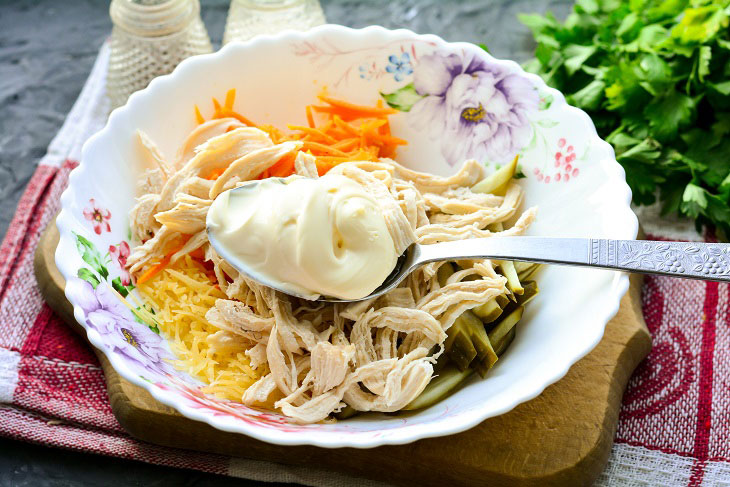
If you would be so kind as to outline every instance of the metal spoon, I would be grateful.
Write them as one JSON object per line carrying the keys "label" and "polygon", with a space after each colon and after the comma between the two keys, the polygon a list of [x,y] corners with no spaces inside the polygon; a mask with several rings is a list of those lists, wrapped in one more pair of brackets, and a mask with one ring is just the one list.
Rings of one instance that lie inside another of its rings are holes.
{"label": "metal spoon", "polygon": [[[369,295],[359,299],[346,300],[322,296],[317,300],[329,302],[356,302],[377,297],[393,289],[418,267],[434,261],[472,259],[493,259],[591,267],[677,277],[730,282],[730,244],[575,238],[529,237],[492,237],[422,245],[413,243],[400,257],[394,269],[381,285]],[[208,235],[211,243],[218,253],[240,272],[263,284],[288,294],[293,294],[279,288],[238,261],[215,239],[214,233],[209,230]]]}

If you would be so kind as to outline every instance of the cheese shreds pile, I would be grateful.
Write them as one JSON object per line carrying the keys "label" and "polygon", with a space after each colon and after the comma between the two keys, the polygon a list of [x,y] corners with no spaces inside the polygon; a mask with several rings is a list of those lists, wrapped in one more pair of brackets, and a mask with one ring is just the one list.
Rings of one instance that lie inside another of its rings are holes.
{"label": "cheese shreds pile", "polygon": [[173,351],[179,359],[174,365],[209,384],[203,391],[224,399],[240,401],[246,389],[259,379],[266,370],[255,370],[251,368],[249,357],[244,354],[244,348],[238,343],[220,343],[219,330],[205,319],[205,315],[215,304],[216,299],[224,299],[225,295],[216,286],[212,285],[203,267],[188,255],[172,264],[148,281],[137,287],[146,302],[155,310],[155,318],[162,333],[167,337]]}

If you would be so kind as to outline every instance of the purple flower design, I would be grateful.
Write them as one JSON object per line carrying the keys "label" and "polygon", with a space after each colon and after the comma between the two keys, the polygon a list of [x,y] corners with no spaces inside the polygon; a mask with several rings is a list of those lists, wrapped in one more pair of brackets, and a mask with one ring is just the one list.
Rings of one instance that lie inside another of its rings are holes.
{"label": "purple flower design", "polygon": [[484,162],[504,163],[513,158],[517,152],[529,142],[533,130],[527,115],[537,109],[539,101],[538,93],[528,79],[496,63],[489,63],[470,53],[463,55],[434,53],[421,57],[414,71],[414,87],[417,93],[424,97],[413,105],[409,113],[410,119],[415,128],[429,131],[431,135],[441,140],[441,152],[451,166],[471,157]]}
{"label": "purple flower design", "polygon": [[95,288],[88,282],[78,278],[72,278],[67,285],[67,292],[72,301],[82,308],[86,316],[86,324],[97,331],[114,351],[137,365],[142,369],[155,373],[173,374],[176,372],[163,360],[173,358],[164,346],[164,340],[147,326],[136,321],[134,315],[119,299],[105,282],[99,283]]}

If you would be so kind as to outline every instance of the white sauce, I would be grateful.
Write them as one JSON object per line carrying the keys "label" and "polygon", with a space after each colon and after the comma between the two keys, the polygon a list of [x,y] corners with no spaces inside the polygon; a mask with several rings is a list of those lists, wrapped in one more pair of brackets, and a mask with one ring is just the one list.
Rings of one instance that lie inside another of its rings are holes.
{"label": "white sauce", "polygon": [[251,270],[252,277],[260,276],[265,280],[288,292],[314,299],[319,295],[348,299],[357,299],[367,296],[383,282],[395,266],[398,256],[380,207],[375,199],[357,183],[341,175],[326,175],[316,180],[295,176],[286,179],[286,185],[274,180],[264,180],[251,189],[223,192],[213,203],[207,215],[207,226],[227,251],[230,258],[235,258]]}

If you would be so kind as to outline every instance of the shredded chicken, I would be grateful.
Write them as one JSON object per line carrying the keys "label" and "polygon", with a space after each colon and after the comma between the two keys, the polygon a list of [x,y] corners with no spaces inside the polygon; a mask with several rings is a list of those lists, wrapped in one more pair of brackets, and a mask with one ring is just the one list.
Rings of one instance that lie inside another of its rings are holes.
{"label": "shredded chicken", "polygon": [[179,195],[173,208],[169,210],[155,214],[154,217],[157,222],[162,225],[166,225],[168,229],[184,234],[193,234],[205,229],[206,216],[212,201],[203,199],[183,193]]}
{"label": "shredded chicken", "polygon": [[[235,119],[218,119],[201,124],[188,136],[172,165],[143,133],[139,140],[157,166],[145,173],[140,186],[142,193],[130,214],[133,235],[140,241],[126,261],[134,274],[165,258],[172,260],[200,248],[226,298],[218,299],[205,318],[219,330],[205,339],[215,351],[241,350],[249,357],[251,366],[265,375],[245,391],[240,401],[251,406],[275,407],[298,424],[323,421],[346,405],[361,411],[398,411],[414,400],[433,378],[433,364],[442,351],[447,331],[461,313],[507,293],[506,279],[496,272],[490,260],[459,261],[460,268],[441,286],[435,275],[443,262],[431,263],[410,274],[399,287],[381,297],[348,304],[313,303],[284,295],[248,279],[219,257],[206,239],[205,224],[208,209],[216,195],[256,177],[288,154],[296,154],[294,168],[297,175],[312,178],[319,177],[314,157],[301,151],[301,142],[285,142],[275,145],[264,131],[244,126]],[[469,188],[484,177],[483,166],[470,159],[450,178],[412,171],[387,158],[380,161],[347,162],[337,165],[329,172],[346,176],[364,187],[378,201],[398,254],[415,241],[424,244],[471,238],[522,234],[534,219],[537,210],[530,208],[514,221],[523,196],[520,186],[512,183],[503,196],[475,193]],[[216,171],[217,179],[207,179]]]}
{"label": "shredded chicken", "polygon": [[316,165],[316,161],[315,157],[310,154],[305,153],[300,151],[297,155],[295,159],[295,170],[296,174],[306,177],[311,178],[318,178],[318,171]]}
{"label": "shredded chicken", "polygon": [[176,157],[175,169],[179,169],[194,157],[196,148],[213,137],[216,137],[237,128],[241,128],[245,126],[235,118],[223,118],[219,119],[215,119],[205,122],[194,129],[181,146]]}

